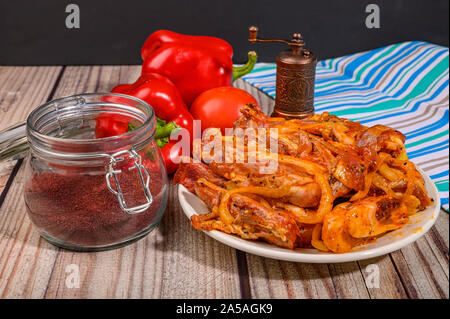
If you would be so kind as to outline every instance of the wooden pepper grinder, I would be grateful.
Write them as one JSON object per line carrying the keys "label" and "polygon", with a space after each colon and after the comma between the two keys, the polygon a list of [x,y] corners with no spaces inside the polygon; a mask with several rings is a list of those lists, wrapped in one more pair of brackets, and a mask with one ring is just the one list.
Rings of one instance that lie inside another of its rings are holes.
{"label": "wooden pepper grinder", "polygon": [[253,43],[260,42],[274,42],[288,44],[292,49],[280,52],[276,58],[277,67],[276,78],[276,87],[275,108],[271,116],[289,118],[304,118],[314,113],[314,95],[315,73],[317,58],[312,52],[303,48],[305,44],[300,33],[294,33],[291,40],[257,38],[258,28],[252,25],[249,29],[250,35],[248,40]]}

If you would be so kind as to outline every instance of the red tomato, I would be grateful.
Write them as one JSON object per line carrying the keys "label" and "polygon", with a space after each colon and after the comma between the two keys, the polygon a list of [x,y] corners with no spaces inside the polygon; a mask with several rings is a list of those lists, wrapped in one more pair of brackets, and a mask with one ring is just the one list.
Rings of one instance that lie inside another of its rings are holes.
{"label": "red tomato", "polygon": [[247,92],[241,89],[233,87],[217,87],[204,92],[197,97],[191,106],[190,110],[194,118],[201,121],[202,130],[209,128],[220,128],[223,134],[225,134],[225,128],[231,128],[234,121],[241,115],[240,112],[241,107],[250,103],[258,104],[255,98]]}

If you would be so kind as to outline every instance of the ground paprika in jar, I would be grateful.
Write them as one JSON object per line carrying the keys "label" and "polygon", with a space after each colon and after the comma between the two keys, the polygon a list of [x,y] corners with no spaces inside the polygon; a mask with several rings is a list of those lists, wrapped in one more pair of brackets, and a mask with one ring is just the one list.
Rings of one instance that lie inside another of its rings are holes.
{"label": "ground paprika in jar", "polygon": [[[28,215],[43,237],[55,245],[74,250],[100,250],[112,248],[128,243],[143,237],[158,224],[163,214],[167,202],[168,182],[160,150],[154,139],[156,126],[153,111],[147,103],[133,97],[120,97],[121,104],[109,102],[105,97],[114,94],[86,94],[52,101],[40,107],[31,113],[27,122],[27,136],[30,147],[30,152],[26,162],[24,194]],[[95,138],[95,126],[97,115],[105,110],[127,117],[137,128],[122,135],[103,138]]]}
{"label": "ground paprika in jar", "polygon": [[[115,195],[110,192],[106,184],[104,175],[95,175],[67,172],[56,172],[34,173],[31,179],[26,183],[25,190],[26,205],[29,216],[33,223],[47,235],[64,242],[80,246],[97,247],[119,242],[132,237],[145,230],[157,219],[158,209],[161,205],[162,196],[154,198],[151,207],[142,213],[134,215],[127,214],[122,211]],[[131,205],[137,205],[145,200],[141,184],[136,175],[127,172],[119,175],[118,179],[127,202]],[[157,194],[161,192],[162,181],[160,176],[146,167],[149,172],[151,182],[149,187],[152,194]]]}

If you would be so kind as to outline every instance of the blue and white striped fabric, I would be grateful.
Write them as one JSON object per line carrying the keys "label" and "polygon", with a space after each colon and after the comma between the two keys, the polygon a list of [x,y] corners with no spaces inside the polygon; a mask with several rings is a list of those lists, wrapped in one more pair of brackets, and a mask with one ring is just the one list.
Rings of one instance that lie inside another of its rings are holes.
{"label": "blue and white striped fabric", "polygon": [[[449,48],[423,42],[414,41],[396,44],[369,51],[321,61],[317,64],[315,92],[315,111],[320,112],[327,111],[336,115],[359,121],[365,125],[383,124],[397,129],[406,135],[406,146],[409,158],[425,171],[435,182],[439,191],[443,208],[448,212],[449,208]],[[275,97],[276,66],[272,63],[258,63],[252,72],[242,78],[271,96]]]}

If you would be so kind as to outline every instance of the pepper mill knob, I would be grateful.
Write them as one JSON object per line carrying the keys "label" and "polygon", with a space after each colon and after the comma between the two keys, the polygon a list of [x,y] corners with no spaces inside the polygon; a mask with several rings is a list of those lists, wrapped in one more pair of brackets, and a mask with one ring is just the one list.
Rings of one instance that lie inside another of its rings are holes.
{"label": "pepper mill knob", "polygon": [[250,36],[249,37],[248,41],[251,42],[257,42],[257,37],[258,27],[254,26],[250,26],[249,29]]}
{"label": "pepper mill knob", "polygon": [[303,42],[303,39],[301,33],[294,33],[292,39],[293,42]]}

